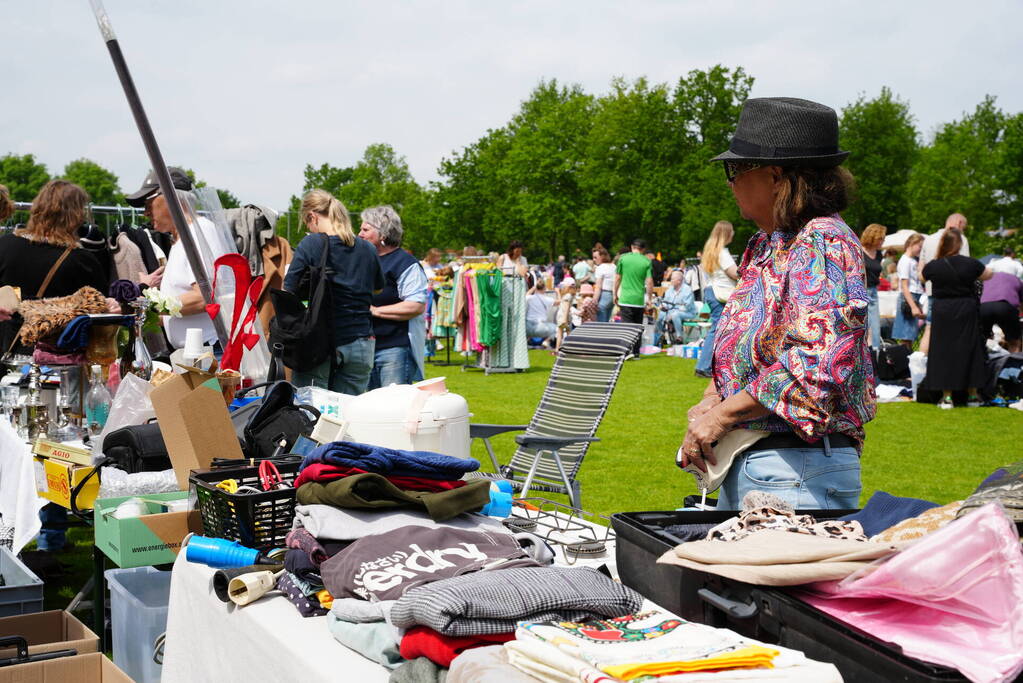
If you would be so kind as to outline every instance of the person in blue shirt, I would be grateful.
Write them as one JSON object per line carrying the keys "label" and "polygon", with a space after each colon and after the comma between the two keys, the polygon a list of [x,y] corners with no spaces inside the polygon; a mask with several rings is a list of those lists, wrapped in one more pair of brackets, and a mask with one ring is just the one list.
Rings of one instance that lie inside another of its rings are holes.
{"label": "person in blue shirt", "polygon": [[360,215],[362,221],[359,236],[375,246],[383,270],[386,283],[382,291],[374,296],[370,309],[376,341],[375,361],[369,387],[373,389],[396,384],[409,384],[423,379],[426,332],[424,314],[426,307],[428,282],[422,266],[413,255],[401,248],[403,237],[402,221],[396,211],[390,205],[366,208]]}
{"label": "person in blue shirt", "polygon": [[675,269],[670,276],[670,285],[662,296],[660,305],[661,313],[656,322],[655,331],[654,345],[659,346],[668,320],[672,322],[677,338],[681,338],[682,334],[684,321],[696,319],[698,314],[693,293],[690,287],[683,282],[684,276],[682,270]]}
{"label": "person in blue shirt", "polygon": [[311,266],[319,264],[325,244],[329,244],[328,265],[330,272],[330,310],[332,338],[336,355],[312,371],[293,373],[293,383],[298,387],[314,384],[343,394],[356,395],[366,392],[374,365],[376,344],[370,309],[373,295],[383,290],[386,284],[380,261],[372,244],[354,234],[347,208],[327,191],[315,189],[304,195],[301,207],[301,217],[310,234],[304,237],[296,249],[284,281],[284,289],[297,294],[303,287],[303,278]]}

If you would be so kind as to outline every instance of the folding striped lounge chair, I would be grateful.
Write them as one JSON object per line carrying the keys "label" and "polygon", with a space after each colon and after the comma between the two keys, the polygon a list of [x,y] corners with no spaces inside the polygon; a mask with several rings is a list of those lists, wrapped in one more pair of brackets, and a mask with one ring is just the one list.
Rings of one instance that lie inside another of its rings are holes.
{"label": "folding striped lounge chair", "polygon": [[[580,485],[576,477],[590,443],[600,440],[594,435],[605,412],[624,361],[642,334],[642,326],[637,324],[592,322],[582,325],[566,336],[537,409],[529,425],[470,424],[470,437],[482,439],[497,473],[473,473],[478,477],[510,480],[514,489],[528,495],[529,490],[567,494],[573,507],[580,509]],[[510,431],[525,431],[515,437],[518,447],[509,464],[499,465],[490,440],[493,436]]]}

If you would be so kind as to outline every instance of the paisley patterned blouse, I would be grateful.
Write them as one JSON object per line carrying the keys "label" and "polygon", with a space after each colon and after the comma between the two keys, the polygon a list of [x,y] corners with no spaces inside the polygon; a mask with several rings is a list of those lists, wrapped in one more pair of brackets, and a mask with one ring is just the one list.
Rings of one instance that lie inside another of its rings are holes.
{"label": "paisley patterned blouse", "polygon": [[875,416],[874,378],[866,338],[865,322],[868,300],[864,282],[863,256],[856,236],[838,215],[810,220],[798,233],[758,233],[749,241],[739,268],[740,280],[724,308],[715,336],[713,364],[714,383],[723,399],[745,389],[774,414],[739,425],[746,428],[773,431],[793,431],[810,442],[827,434],[841,433],[863,442],[863,425]]}

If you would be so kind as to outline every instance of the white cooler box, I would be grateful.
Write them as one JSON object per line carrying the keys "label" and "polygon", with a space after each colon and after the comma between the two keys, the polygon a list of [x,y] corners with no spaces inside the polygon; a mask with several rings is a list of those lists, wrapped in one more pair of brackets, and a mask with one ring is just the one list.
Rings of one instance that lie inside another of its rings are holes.
{"label": "white cooler box", "polygon": [[[471,416],[466,400],[461,396],[450,392],[436,393],[419,388],[415,385],[392,385],[349,398],[342,405],[338,432],[329,439],[358,442],[406,450],[426,450],[460,458],[470,458],[469,420]],[[436,380],[427,380],[424,385],[437,387]]]}

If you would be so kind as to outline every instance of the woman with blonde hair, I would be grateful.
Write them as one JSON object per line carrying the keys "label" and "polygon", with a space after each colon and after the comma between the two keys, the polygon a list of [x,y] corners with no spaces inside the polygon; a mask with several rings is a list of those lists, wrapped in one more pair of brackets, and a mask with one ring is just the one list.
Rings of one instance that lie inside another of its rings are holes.
{"label": "woman with blonde hair", "polygon": [[870,346],[875,349],[879,349],[882,343],[880,328],[880,319],[877,293],[881,275],[881,247],[888,229],[883,225],[874,223],[867,226],[863,231],[860,238],[861,249],[864,255],[865,279],[869,300],[867,316]]}
{"label": "woman with blonde hair", "polygon": [[344,394],[357,395],[365,392],[372,372],[375,347],[370,309],[372,296],[386,285],[375,246],[354,234],[348,210],[337,198],[322,189],[314,189],[305,194],[301,206],[301,220],[310,232],[298,245],[284,282],[284,289],[301,295],[309,289],[307,274],[310,268],[319,264],[326,249],[330,280],[329,297],[324,309],[330,313],[334,356],[313,370],[293,373],[293,383],[297,386],[317,385]]}
{"label": "woman with blonde hair", "polygon": [[915,232],[906,239],[904,251],[897,264],[897,278],[899,294],[896,307],[896,314],[891,337],[911,349],[919,334],[921,321],[925,318],[920,303],[924,290],[920,280],[917,266],[924,239],[923,235]]}
{"label": "woman with blonde hair", "polygon": [[703,301],[707,303],[710,309],[710,327],[701,349],[695,372],[697,376],[710,378],[715,332],[725,303],[734,289],[738,276],[735,260],[726,248],[734,237],[734,226],[728,221],[720,220],[714,226],[703,248],[701,260],[701,267],[710,280],[703,292]]}

